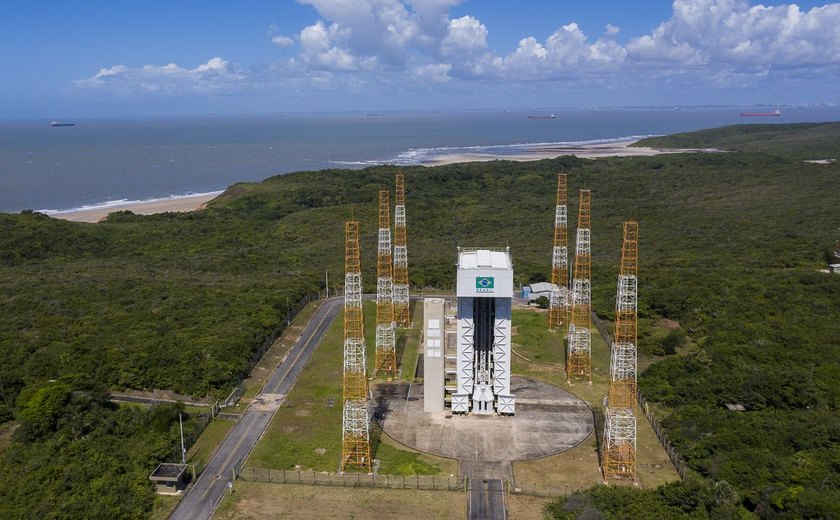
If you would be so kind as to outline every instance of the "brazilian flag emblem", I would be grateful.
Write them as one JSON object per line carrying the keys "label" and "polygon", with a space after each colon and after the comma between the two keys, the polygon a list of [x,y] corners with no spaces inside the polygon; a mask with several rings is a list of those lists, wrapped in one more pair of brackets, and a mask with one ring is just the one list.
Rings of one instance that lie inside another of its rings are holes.
{"label": "brazilian flag emblem", "polygon": [[482,276],[480,277],[476,277],[476,290],[479,292],[492,292],[494,288],[494,277],[486,276]]}

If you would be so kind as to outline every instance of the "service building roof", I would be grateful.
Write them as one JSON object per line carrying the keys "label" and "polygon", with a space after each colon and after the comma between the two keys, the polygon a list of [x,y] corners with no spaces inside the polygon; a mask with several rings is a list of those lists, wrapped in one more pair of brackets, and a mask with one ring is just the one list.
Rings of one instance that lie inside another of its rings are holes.
{"label": "service building roof", "polygon": [[478,269],[483,268],[508,269],[512,268],[509,252],[505,250],[475,249],[469,249],[463,248],[459,250],[459,256],[458,269]]}

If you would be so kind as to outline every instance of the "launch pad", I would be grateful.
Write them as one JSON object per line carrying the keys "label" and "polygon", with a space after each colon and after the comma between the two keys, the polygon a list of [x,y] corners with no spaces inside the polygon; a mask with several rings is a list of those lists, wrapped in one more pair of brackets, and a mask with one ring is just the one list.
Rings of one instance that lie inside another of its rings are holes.
{"label": "launch pad", "polygon": [[423,386],[404,383],[384,383],[377,385],[374,395],[375,416],[387,434],[400,443],[423,452],[464,461],[510,461],[534,459],[556,454],[572,448],[587,439],[594,430],[594,418],[592,410],[584,401],[557,387],[519,377],[512,377],[510,384],[511,392],[516,395],[516,418],[501,415],[478,414],[455,416],[450,412],[423,412]]}

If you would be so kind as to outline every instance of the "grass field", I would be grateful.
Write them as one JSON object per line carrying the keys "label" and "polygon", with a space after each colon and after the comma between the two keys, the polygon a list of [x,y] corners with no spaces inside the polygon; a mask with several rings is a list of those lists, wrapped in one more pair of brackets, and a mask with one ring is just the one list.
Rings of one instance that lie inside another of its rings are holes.
{"label": "grass field", "polygon": [[426,518],[460,520],[464,518],[466,509],[466,496],[464,492],[352,488],[317,486],[268,484],[237,481],[233,494],[226,497],[214,516],[221,520],[238,520],[272,518],[285,518],[321,520],[325,518],[364,520],[369,519],[373,520]]}

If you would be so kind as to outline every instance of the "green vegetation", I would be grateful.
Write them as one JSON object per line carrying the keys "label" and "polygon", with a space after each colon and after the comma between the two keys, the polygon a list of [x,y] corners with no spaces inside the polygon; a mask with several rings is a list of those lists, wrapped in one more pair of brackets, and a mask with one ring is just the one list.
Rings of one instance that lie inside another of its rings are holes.
{"label": "green vegetation", "polygon": [[643,139],[632,146],[667,148],[713,148],[721,150],[748,152],[763,152],[773,154],[782,154],[787,158],[795,157],[807,159],[836,158],[840,155],[840,142],[836,139],[840,129],[840,123],[800,123],[783,125],[773,124],[745,124]]}
{"label": "green vegetation", "polygon": [[[152,509],[154,493],[148,477],[154,468],[153,462],[170,458],[178,448],[179,431],[178,416],[183,408],[174,404],[149,407],[119,407],[107,400],[107,392],[98,385],[79,379],[64,378],[59,381],[26,387],[18,398],[20,426],[15,433],[11,447],[3,453],[0,467],[0,518],[140,518],[148,515]],[[189,434],[195,426],[192,421],[184,421],[185,433]]]}
{"label": "green vegetation", "polygon": [[[412,283],[418,286],[452,287],[455,245],[511,245],[518,283],[545,279],[549,265],[556,172],[567,171],[572,192],[585,186],[593,192],[593,304],[599,316],[611,318],[622,220],[633,217],[641,223],[640,312],[646,327],[663,317],[678,322],[687,334],[687,345],[647,370],[639,382],[648,399],[657,402],[670,436],[693,470],[712,484],[728,482],[744,507],[762,516],[840,516],[840,425],[839,276],[818,272],[837,238],[837,203],[840,163],[813,165],[802,160],[838,156],[840,124],[738,126],[670,139],[674,146],[713,146],[737,152],[587,160],[569,157],[529,163],[494,162],[405,169]],[[362,222],[364,278],[367,292],[373,292],[377,188],[393,185],[393,166],[355,171],[301,172],[233,186],[204,212],[142,216],[120,213],[97,225],[63,222],[32,213],[0,216],[0,382],[0,422],[15,418],[20,424],[0,463],[3,477],[33,474],[32,488],[1,491],[0,504],[18,511],[41,504],[83,508],[76,516],[96,516],[90,507],[109,507],[87,467],[99,463],[89,440],[76,440],[65,417],[79,390],[64,378],[80,374],[111,389],[166,389],[197,396],[225,394],[245,375],[255,353],[283,327],[287,303],[321,287],[325,267],[333,274],[342,272],[343,222],[353,214]],[[82,412],[111,456],[130,440],[137,449],[102,469],[109,483],[137,475],[121,493],[122,516],[136,516],[151,509],[151,484],[143,481],[165,451],[153,433],[142,430],[152,412],[102,407]],[[73,485],[50,485],[63,473],[79,476]],[[72,388],[41,388],[49,380],[63,381]],[[742,404],[746,411],[729,411],[726,404]],[[666,147],[667,141],[650,141],[642,144]],[[664,337],[642,330],[661,345]]]}

